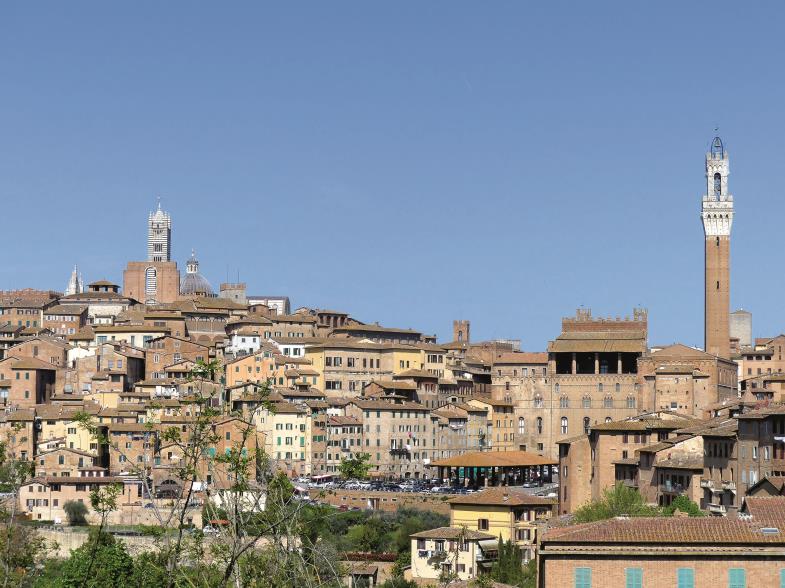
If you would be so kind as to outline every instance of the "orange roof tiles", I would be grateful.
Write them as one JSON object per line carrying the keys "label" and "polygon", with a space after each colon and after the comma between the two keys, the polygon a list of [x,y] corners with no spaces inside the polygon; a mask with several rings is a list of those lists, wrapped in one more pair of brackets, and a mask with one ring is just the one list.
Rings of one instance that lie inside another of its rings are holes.
{"label": "orange roof tiles", "polygon": [[748,521],[723,517],[633,517],[626,519],[613,519],[552,529],[546,532],[542,539],[543,543],[632,544],[703,544],[707,545],[724,544],[763,544],[770,543],[785,544],[785,528],[776,533],[763,533],[760,528],[770,526],[764,521]]}

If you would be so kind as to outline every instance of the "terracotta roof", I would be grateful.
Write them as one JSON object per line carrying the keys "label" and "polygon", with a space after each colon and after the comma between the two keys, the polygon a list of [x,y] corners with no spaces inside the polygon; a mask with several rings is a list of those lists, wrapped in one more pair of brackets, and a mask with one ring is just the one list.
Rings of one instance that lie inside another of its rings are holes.
{"label": "terracotta roof", "polygon": [[273,412],[277,414],[300,414],[306,412],[302,406],[295,404],[287,402],[283,402],[277,403],[273,406]]}
{"label": "terracotta roof", "polygon": [[763,521],[748,521],[723,517],[634,517],[626,519],[613,519],[552,529],[545,532],[542,538],[543,545],[556,542],[561,543],[616,544],[650,544],[655,543],[716,545],[717,544],[785,544],[785,528],[780,532],[768,534],[761,532],[760,528],[768,525]]}
{"label": "terracotta roof", "polygon": [[697,359],[704,359],[717,357],[700,349],[697,349],[680,343],[676,343],[665,347],[651,353],[651,356],[661,360],[666,357],[672,357],[682,359],[686,358]]}
{"label": "terracotta roof", "polygon": [[744,500],[744,510],[753,517],[753,521],[764,523],[768,525],[781,527],[785,534],[785,496],[747,496]]}
{"label": "terracotta roof", "polygon": [[150,423],[111,423],[107,425],[110,432],[152,432],[150,427]]}
{"label": "terracotta roof", "polygon": [[372,325],[364,325],[357,324],[353,325],[347,325],[340,327],[333,327],[332,332],[336,333],[354,331],[358,332],[375,333],[391,333],[404,334],[421,335],[421,332],[416,330],[408,329],[385,327],[378,325],[370,324]]}
{"label": "terracotta roof", "polygon": [[451,504],[476,505],[487,505],[520,506],[526,505],[537,506],[553,506],[556,502],[556,500],[541,497],[518,490],[513,487],[492,487],[476,493],[459,496],[447,501]]}
{"label": "terracotta roof", "polygon": [[57,367],[47,362],[34,358],[22,358],[10,368],[13,370],[17,369],[36,370],[49,370],[56,371]]}
{"label": "terracotta roof", "polygon": [[638,352],[642,353],[646,351],[646,331],[630,331],[564,332],[548,345],[548,352]]}
{"label": "terracotta roof", "polygon": [[362,409],[375,410],[387,410],[391,411],[410,410],[428,411],[430,410],[423,405],[415,402],[390,402],[381,400],[352,399],[350,402]]}
{"label": "terracotta roof", "polygon": [[418,388],[414,382],[402,380],[374,380],[368,383],[369,386],[375,384],[384,389],[416,390]]}
{"label": "terracotta roof", "polygon": [[464,454],[431,462],[430,466],[473,467],[490,467],[494,466],[505,467],[513,467],[547,465],[557,465],[558,462],[535,454],[524,451],[486,451],[484,452],[468,452]]}
{"label": "terracotta roof", "polygon": [[676,430],[689,425],[695,423],[697,419],[685,418],[679,417],[671,419],[631,417],[633,418],[618,421],[614,421],[606,423],[599,423],[591,426],[591,431],[636,431],[659,430]]}
{"label": "terracotta roof", "polygon": [[639,465],[639,458],[625,458],[621,459],[613,460],[611,463],[615,465]]}
{"label": "terracotta roof", "polygon": [[80,340],[93,340],[95,337],[95,333],[91,326],[85,326],[76,333],[67,337],[68,339],[73,341]]}
{"label": "terracotta roof", "polygon": [[170,331],[170,327],[160,327],[148,325],[94,325],[93,329],[96,334],[105,333],[118,333],[122,332],[143,333],[155,332],[168,334]]}
{"label": "terracotta roof", "polygon": [[476,401],[481,402],[490,406],[497,407],[514,407],[515,405],[513,402],[495,399],[490,398],[478,397],[471,397],[467,399],[467,403],[471,401]]}
{"label": "terracotta roof", "polygon": [[747,491],[748,497],[752,492],[754,488],[757,488],[767,483],[771,484],[777,491],[781,494],[785,493],[785,477],[779,476],[764,476],[763,478],[753,485],[750,486]]}
{"label": "terracotta roof", "polygon": [[548,364],[548,352],[506,352],[497,355],[493,362],[494,365],[501,364]]}
{"label": "terracotta roof", "polygon": [[702,456],[692,455],[677,455],[669,458],[657,461],[654,465],[656,468],[671,469],[698,470],[703,471],[704,467],[704,461]]}
{"label": "terracotta roof", "polygon": [[79,315],[87,311],[88,306],[82,305],[75,305],[69,304],[67,305],[56,305],[48,308],[44,311],[43,315],[66,315],[70,316],[75,315]]}
{"label": "terracotta roof", "polygon": [[346,416],[330,416],[327,421],[327,425],[340,426],[353,426],[362,425],[362,421],[354,417]]}
{"label": "terracotta roof", "polygon": [[410,369],[393,375],[394,378],[417,378],[438,379],[438,375],[419,369]]}
{"label": "terracotta roof", "polygon": [[36,459],[42,456],[62,451],[65,451],[92,458],[98,458],[97,454],[91,453],[77,449],[65,447],[58,447],[53,449],[40,452],[33,458]]}
{"label": "terracotta roof", "polygon": [[577,435],[560,439],[555,442],[558,444],[566,444],[568,445],[573,443],[587,438],[588,437],[585,433],[580,435]]}
{"label": "terracotta roof", "polygon": [[410,535],[411,538],[428,539],[441,539],[452,540],[464,537],[469,540],[488,540],[497,538],[494,535],[464,528],[448,527],[442,527],[420,532]]}
{"label": "terracotta roof", "polygon": [[126,300],[133,300],[123,295],[112,291],[100,291],[96,292],[92,291],[85,292],[64,296],[60,300],[60,302],[69,301],[91,300],[110,299],[115,300],[119,299]]}

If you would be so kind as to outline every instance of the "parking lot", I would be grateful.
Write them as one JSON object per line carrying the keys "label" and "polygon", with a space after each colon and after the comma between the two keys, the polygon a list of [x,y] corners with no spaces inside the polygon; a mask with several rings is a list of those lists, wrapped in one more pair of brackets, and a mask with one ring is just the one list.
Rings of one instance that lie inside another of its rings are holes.
{"label": "parking lot", "polygon": [[[460,495],[471,494],[482,490],[484,488],[470,488],[445,484],[442,480],[414,480],[408,479],[397,481],[336,480],[315,480],[307,478],[299,478],[295,483],[302,489],[314,490],[325,489],[361,490],[379,492],[414,493]],[[545,497],[557,498],[558,482],[544,483],[537,481],[531,481],[515,488],[524,492]]]}

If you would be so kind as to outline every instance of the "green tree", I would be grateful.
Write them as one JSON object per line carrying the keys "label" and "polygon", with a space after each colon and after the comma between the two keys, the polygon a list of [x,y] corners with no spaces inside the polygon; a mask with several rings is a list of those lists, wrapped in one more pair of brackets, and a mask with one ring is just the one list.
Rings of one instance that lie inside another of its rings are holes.
{"label": "green tree", "polygon": [[684,495],[679,495],[673,500],[671,504],[663,509],[663,515],[670,516],[674,515],[677,510],[687,514],[691,517],[698,517],[705,516],[705,513],[700,509],[699,505],[694,502]]}
{"label": "green tree", "polygon": [[398,576],[387,579],[386,581],[379,585],[379,588],[418,588],[418,584],[412,580],[405,580],[402,576]]}
{"label": "green tree", "polygon": [[522,588],[534,588],[534,580],[536,576],[536,569],[532,568],[534,560],[525,566],[523,564],[523,559],[521,549],[510,541],[503,542],[500,537],[498,547],[498,555],[497,560],[492,566],[490,575],[493,580],[501,583],[513,585]]}
{"label": "green tree", "polygon": [[379,517],[371,517],[365,523],[351,527],[348,531],[347,536],[352,550],[364,552],[379,552],[384,550],[388,544],[387,529],[383,520]]}
{"label": "green tree", "polygon": [[69,524],[73,526],[80,525],[87,525],[86,517],[88,510],[87,506],[82,502],[75,500],[69,500],[64,503],[63,508],[66,514]]}
{"label": "green tree", "polygon": [[586,504],[577,509],[574,514],[574,522],[583,523],[608,519],[624,515],[632,517],[641,516],[656,516],[660,513],[657,508],[647,505],[642,496],[636,489],[628,487],[618,482],[615,486],[605,489],[601,498]]}
{"label": "green tree", "polygon": [[59,583],[63,588],[116,588],[130,586],[134,571],[134,562],[121,541],[116,541],[112,535],[93,528],[90,534],[90,539],[84,545],[73,551],[62,567],[62,573]]}
{"label": "green tree", "polygon": [[342,460],[339,466],[339,472],[344,479],[366,479],[372,466],[369,462],[371,455],[368,453],[364,453],[358,454],[351,458]]}

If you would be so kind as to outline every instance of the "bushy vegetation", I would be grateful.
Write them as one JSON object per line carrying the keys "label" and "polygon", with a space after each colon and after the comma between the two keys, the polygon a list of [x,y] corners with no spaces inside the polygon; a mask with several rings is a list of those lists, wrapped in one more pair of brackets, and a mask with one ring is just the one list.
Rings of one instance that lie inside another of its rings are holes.
{"label": "bushy vegetation", "polygon": [[574,523],[584,523],[613,518],[621,516],[638,517],[672,516],[678,510],[692,516],[704,516],[698,505],[685,496],[678,496],[669,507],[660,508],[646,504],[642,496],[637,489],[618,483],[614,487],[605,489],[601,498],[586,504],[575,511],[574,516]]}

